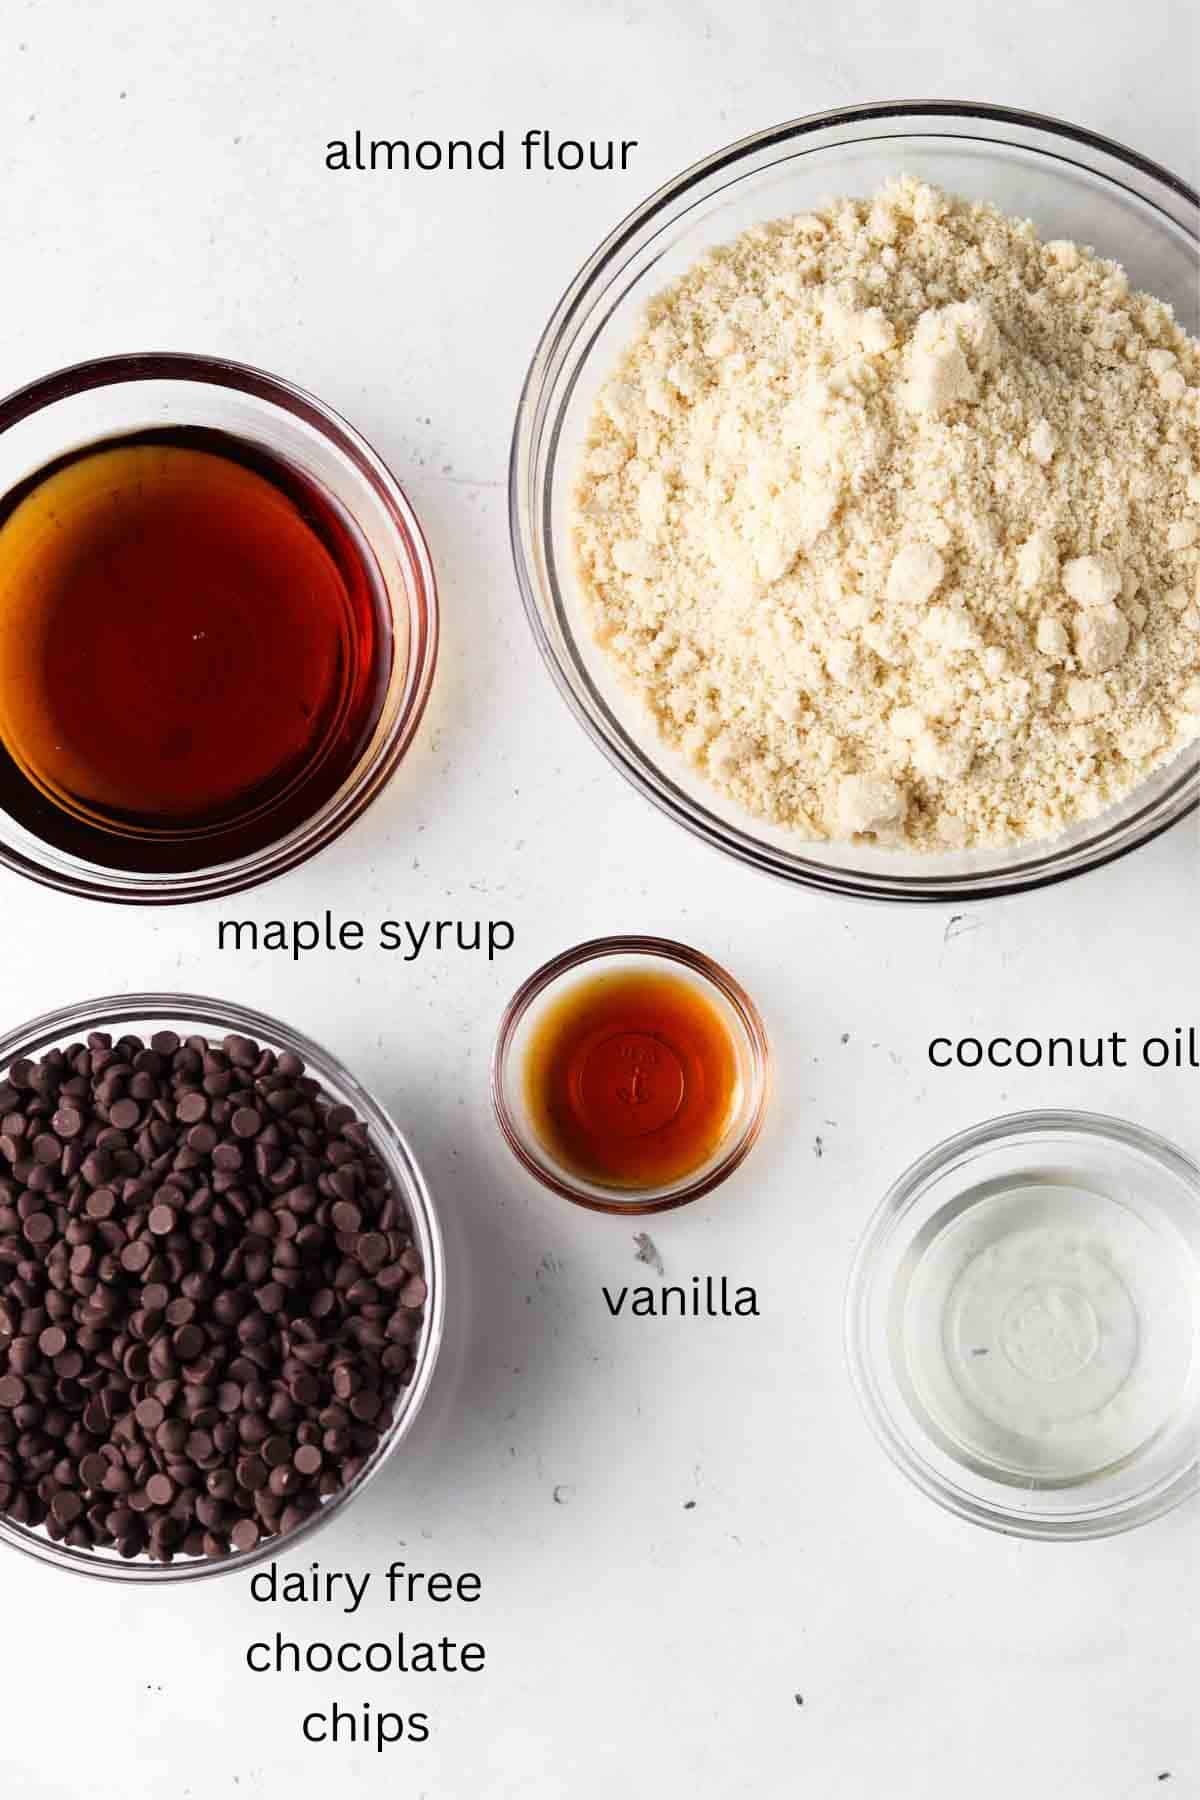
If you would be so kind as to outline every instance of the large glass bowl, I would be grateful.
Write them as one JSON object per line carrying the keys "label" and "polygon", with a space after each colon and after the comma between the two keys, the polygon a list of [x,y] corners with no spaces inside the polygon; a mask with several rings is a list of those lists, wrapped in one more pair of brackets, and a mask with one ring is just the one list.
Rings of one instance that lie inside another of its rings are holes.
{"label": "large glass bowl", "polygon": [[338,788],[303,821],[251,853],[177,872],[152,872],[91,862],[48,843],[0,809],[0,864],[76,896],[133,903],[173,903],[223,896],[274,878],[316,854],[343,832],[378,794],[411,744],[430,691],[437,652],[438,614],[435,575],[417,517],[391,471],[350,425],[310,393],[261,370],[222,359],[173,352],[110,356],[60,370],[0,399],[0,495],[69,451],[153,428],[198,427],[223,432],[296,470],[318,489],[350,526],[377,573],[381,610],[381,700],[370,735]]}
{"label": "large glass bowl", "polygon": [[168,1025],[184,1037],[196,1032],[218,1038],[231,1033],[245,1034],[271,1050],[294,1052],[334,1102],[350,1106],[368,1127],[373,1148],[384,1163],[406,1208],[424,1266],[428,1293],[420,1338],[414,1346],[414,1368],[410,1384],[400,1391],[391,1422],[358,1475],[291,1531],[262,1539],[253,1549],[214,1558],[181,1558],[160,1564],[143,1555],[126,1561],[112,1548],[77,1549],[51,1539],[43,1529],[26,1527],[0,1514],[0,1542],[67,1571],[123,1581],[169,1582],[236,1572],[289,1550],[343,1511],[378,1474],[409,1432],[427,1395],[442,1339],[445,1299],[445,1259],[440,1229],[428,1189],[407,1141],[385,1110],[327,1050],[272,1017],[230,1002],[183,993],[117,995],[79,1002],[23,1024],[0,1039],[0,1079],[19,1058],[35,1058],[97,1030],[146,1036]]}
{"label": "large glass bowl", "polygon": [[536,641],[560,690],[589,735],[640,792],[702,839],[758,869],[828,892],[875,899],[960,901],[1021,891],[1094,868],[1144,843],[1195,809],[1200,798],[1200,746],[1158,770],[1121,804],[1053,839],[1005,849],[924,855],[808,841],[752,818],[719,795],[662,742],[590,634],[576,578],[570,530],[571,493],[595,395],[633,334],[644,303],[715,246],[759,222],[813,207],[833,195],[868,196],[884,181],[905,172],[1034,222],[1043,238],[1073,238],[1124,264],[1134,284],[1171,304],[1185,330],[1200,332],[1200,198],[1187,183],[1127,148],[1072,125],[992,106],[937,101],[864,105],[792,121],[724,148],[662,187],[608,236],[572,282],[545,330],[528,373],[517,417],[510,467],[510,522],[518,579]]}

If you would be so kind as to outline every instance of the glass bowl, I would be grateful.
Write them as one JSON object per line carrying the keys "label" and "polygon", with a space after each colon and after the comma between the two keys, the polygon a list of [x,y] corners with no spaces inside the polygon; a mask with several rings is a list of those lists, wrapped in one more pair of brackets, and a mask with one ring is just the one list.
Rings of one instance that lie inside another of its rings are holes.
{"label": "glass bowl", "polygon": [[[732,976],[714,961],[688,946],[655,937],[629,936],[590,940],[560,954],[535,971],[514,994],[501,1020],[491,1065],[491,1093],[497,1120],[508,1145],[525,1168],[556,1193],[590,1210],[625,1215],[648,1214],[677,1208],[711,1191],[735,1170],[753,1147],[763,1124],[770,1091],[770,1051],[766,1031],[756,1006]],[[737,1079],[721,1141],[702,1165],[663,1185],[629,1189],[600,1184],[562,1165],[541,1139],[535,1127],[524,1090],[526,1059],[533,1038],[548,1009],[580,982],[610,969],[660,971],[693,985],[715,1011],[727,1029],[737,1062]]]}
{"label": "glass bowl", "polygon": [[0,495],[71,450],[155,427],[200,427],[221,431],[256,447],[308,478],[348,522],[378,575],[385,653],[391,658],[376,720],[365,745],[337,790],[286,834],[247,855],[182,872],[150,873],[101,865],[57,849],[0,810],[0,863],[45,884],[85,898],[137,903],[169,903],[219,897],[271,879],[306,860],[339,836],[379,793],[410,745],[428,697],[436,661],[438,614],[435,576],[419,523],[401,488],[379,457],[351,426],[308,392],[262,371],[229,361],[188,354],[148,353],[101,358],[52,373],[0,400]]}
{"label": "glass bowl", "polygon": [[291,1531],[262,1539],[253,1549],[213,1558],[183,1558],[161,1564],[143,1556],[125,1561],[113,1548],[78,1549],[50,1538],[43,1529],[24,1526],[0,1514],[0,1542],[59,1568],[94,1577],[143,1583],[180,1581],[244,1571],[260,1561],[284,1553],[341,1513],[378,1474],[409,1432],[427,1396],[442,1340],[445,1304],[445,1261],[441,1233],[432,1200],[409,1144],[385,1110],[327,1050],[272,1017],[230,1002],[186,993],[116,995],[79,1002],[23,1024],[0,1039],[0,1077],[18,1059],[36,1057],[96,1030],[147,1035],[167,1024],[184,1036],[194,1032],[219,1037],[233,1032],[248,1035],[267,1048],[295,1053],[334,1101],[352,1107],[369,1128],[373,1147],[386,1166],[407,1210],[424,1265],[428,1294],[411,1383],[401,1390],[390,1425],[358,1475]]}
{"label": "glass bowl", "polygon": [[1200,1489],[1200,1168],[1171,1144],[1134,1124],[1084,1113],[1046,1111],[1004,1117],[961,1132],[922,1157],[897,1180],[872,1219],[855,1260],[846,1301],[846,1346],[852,1377],[869,1423],[893,1461],[924,1493],[963,1519],[1013,1535],[1066,1541],[1113,1534],[1157,1517]]}
{"label": "glass bowl", "polygon": [[1124,801],[1051,840],[996,850],[915,855],[844,844],[809,843],[746,815],[716,792],[658,737],[589,631],[575,574],[570,525],[571,491],[596,392],[632,336],[645,302],[691,266],[705,250],[762,221],[810,208],[835,195],[869,195],[884,181],[904,172],[1034,221],[1043,238],[1074,238],[1125,264],[1134,284],[1170,303],[1187,331],[1200,331],[1200,197],[1183,181],[1134,152],[1076,126],[998,107],[935,100],[858,106],[789,122],[721,149],[661,188],[609,235],[572,282],[542,334],[521,395],[510,460],[510,526],[518,580],[537,645],[566,701],[593,740],[640,792],[701,839],[756,868],[817,889],[862,898],[959,902],[1029,889],[1093,868],[1137,847],[1195,809],[1200,798],[1200,745],[1159,769]]}

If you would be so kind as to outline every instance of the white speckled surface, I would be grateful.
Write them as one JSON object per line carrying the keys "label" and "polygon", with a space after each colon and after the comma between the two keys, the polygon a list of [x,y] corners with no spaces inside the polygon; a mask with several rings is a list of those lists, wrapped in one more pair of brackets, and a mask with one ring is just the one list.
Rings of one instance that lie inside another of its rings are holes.
{"label": "white speckled surface", "polygon": [[[575,728],[536,661],[511,578],[503,483],[513,407],[528,355],[553,300],[600,235],[657,183],[720,143],[784,116],[918,91],[993,100],[1079,119],[1198,179],[1196,40],[1184,0],[1065,0],[1050,10],[859,0],[809,12],[779,0],[697,5],[575,0],[227,5],[220,0],[11,0],[0,23],[4,301],[0,389],[93,352],[149,347],[214,349],[288,374],[346,413],[391,461],[424,518],[441,576],[445,643],[434,699],[416,748],[380,803],[321,861],[234,906],[101,914],[3,876],[3,1023],[94,992],[142,985],[225,992],[287,1017],[338,1052],[405,1122],[442,1207],[455,1277],[448,1351],[428,1410],[394,1472],[311,1548],[322,1566],[380,1570],[391,1558],[483,1575],[482,1603],[407,1616],[368,1601],[357,1617],[255,1605],[235,1578],[146,1594],[74,1581],[7,1554],[0,1787],[15,1800],[298,1800],[324,1792],[513,1800],[804,1795],[809,1800],[1115,1800],[1200,1793],[1198,1505],[1123,1539],[1060,1548],[987,1536],[940,1514],[891,1472],[860,1421],[842,1363],[840,1301],[851,1247],[882,1188],[911,1157],[948,1131],[1009,1107],[1058,1103],[1128,1114],[1200,1154],[1200,1074],[932,1075],[923,1051],[934,1032],[1155,1032],[1198,1016],[1196,831],[1182,828],[1132,860],[1060,890],[967,913],[844,906],[766,883],[691,842],[630,792]],[[632,1225],[571,1210],[522,1177],[491,1125],[485,1069],[498,1013],[519,977],[571,940],[625,928],[682,936],[727,962],[764,1007],[778,1052],[778,1098],[762,1145],[738,1177],[704,1203],[650,1225],[669,1278],[710,1272],[759,1286],[759,1321],[670,1323],[610,1318],[600,1288],[638,1277]],[[360,126],[374,135],[482,135],[500,127],[641,140],[627,175],[329,176],[323,142]],[[217,916],[303,915],[326,908],[367,918],[507,917],[518,931],[507,959],[312,956],[302,965],[215,953]],[[451,1634],[487,1644],[484,1674],[402,1680],[250,1676],[244,1646],[276,1628],[303,1637]],[[430,1712],[431,1740],[383,1752],[304,1744],[299,1717],[334,1698]]]}

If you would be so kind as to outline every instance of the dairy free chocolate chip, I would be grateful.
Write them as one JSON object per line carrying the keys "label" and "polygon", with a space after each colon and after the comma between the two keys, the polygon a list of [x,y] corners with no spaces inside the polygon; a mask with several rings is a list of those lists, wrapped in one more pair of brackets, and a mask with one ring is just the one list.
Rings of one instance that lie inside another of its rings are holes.
{"label": "dairy free chocolate chip", "polygon": [[114,1547],[125,1557],[221,1556],[291,1529],[354,1478],[376,1447],[411,1373],[428,1290],[405,1208],[353,1110],[329,1100],[298,1058],[233,1034],[219,1043],[163,1029],[149,1041],[98,1033],[36,1061],[21,1059],[0,1082],[0,1513],[80,1549]]}

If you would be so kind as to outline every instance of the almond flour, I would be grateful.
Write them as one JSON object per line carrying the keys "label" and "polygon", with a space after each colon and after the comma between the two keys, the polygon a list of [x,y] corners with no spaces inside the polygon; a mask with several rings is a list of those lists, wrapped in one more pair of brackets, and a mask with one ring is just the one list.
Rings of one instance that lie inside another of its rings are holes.
{"label": "almond flour", "polygon": [[594,629],[671,744],[743,809],[813,839],[854,838],[920,851],[1002,845],[1049,836],[1110,806],[1200,734],[1200,346],[1178,327],[1167,305],[1131,289],[1122,268],[1068,242],[1040,242],[1031,225],[904,178],[876,195],[757,227],[709,254],[657,298],[596,404],[575,499],[574,543]]}

